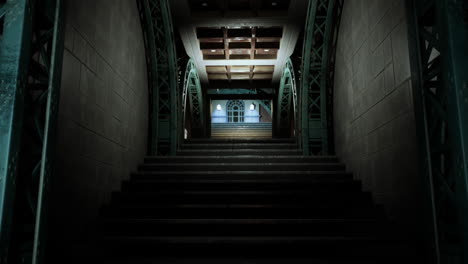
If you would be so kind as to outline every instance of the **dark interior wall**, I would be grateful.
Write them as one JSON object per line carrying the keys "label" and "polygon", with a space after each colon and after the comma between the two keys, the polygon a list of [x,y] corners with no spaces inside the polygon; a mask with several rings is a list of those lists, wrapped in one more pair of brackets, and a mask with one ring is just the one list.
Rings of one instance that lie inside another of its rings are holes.
{"label": "dark interior wall", "polygon": [[95,218],[100,207],[109,200],[111,191],[119,189],[122,180],[128,178],[131,171],[136,169],[137,164],[143,160],[147,147],[148,105],[147,76],[144,43],[136,1],[124,0],[67,0],[65,44],[59,113],[57,150],[58,170],[54,184],[54,193],[55,215],[64,221],[53,227],[58,229],[63,228],[64,239],[71,239],[74,234],[83,232],[86,223]]}
{"label": "dark interior wall", "polygon": [[372,191],[377,202],[384,204],[390,217],[404,224],[412,225],[416,220],[421,206],[421,191],[423,182],[418,173],[418,152],[411,82],[405,0],[354,0],[345,2],[339,35],[336,62],[334,109],[336,153],[346,164],[349,171],[362,181],[365,189]]}

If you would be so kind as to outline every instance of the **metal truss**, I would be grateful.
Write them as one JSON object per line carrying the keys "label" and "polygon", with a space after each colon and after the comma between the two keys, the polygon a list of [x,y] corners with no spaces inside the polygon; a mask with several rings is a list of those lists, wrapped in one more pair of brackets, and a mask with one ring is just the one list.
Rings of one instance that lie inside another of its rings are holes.
{"label": "metal truss", "polygon": [[47,1],[10,0],[0,2],[0,77],[1,83],[0,98],[0,125],[1,129],[0,172],[0,218],[1,222],[0,237],[1,263],[42,263],[45,249],[45,217],[47,213],[48,184],[53,172],[54,145],[63,55],[63,9],[61,0]]}
{"label": "metal truss", "polygon": [[301,123],[302,147],[305,155],[314,154],[327,154],[330,152],[328,130],[330,119],[329,113],[327,113],[332,87],[329,80],[330,74],[333,70],[330,57],[335,57],[331,52],[336,39],[334,36],[337,29],[336,22],[341,18],[336,15],[342,12],[336,12],[336,8],[341,8],[342,4],[342,0],[310,0],[309,5],[304,38],[301,84]]}
{"label": "metal truss", "polygon": [[467,86],[468,80],[468,64],[466,60],[468,56],[468,29],[467,4],[462,1],[446,0],[427,0],[425,1],[409,1],[411,19],[410,36],[413,36],[412,55],[412,63],[413,71],[420,74],[415,80],[414,91],[417,117],[423,157],[423,175],[426,175],[432,208],[430,217],[433,231],[432,236],[431,252],[435,252],[436,263],[462,264],[468,262],[468,141],[468,108],[467,104],[468,92]]}
{"label": "metal truss", "polygon": [[258,100],[258,103],[264,107],[264,108],[271,117],[272,112],[271,111],[271,101],[269,100]]}
{"label": "metal truss", "polygon": [[191,126],[192,130],[197,130],[198,133],[194,134],[204,135],[205,125],[205,120],[202,90],[200,80],[193,60],[189,60],[186,67],[184,78],[184,82],[182,96],[182,107],[183,123],[185,125],[187,96],[188,96],[189,100],[191,119]]}
{"label": "metal truss", "polygon": [[290,133],[292,120],[297,121],[297,91],[294,70],[291,60],[289,59],[286,63],[281,77],[279,90],[278,95],[278,112],[276,117],[277,121],[278,132],[280,136],[286,136]]}
{"label": "metal truss", "polygon": [[150,118],[150,142],[149,153],[152,155],[175,155],[178,137],[177,130],[177,110],[179,106],[177,98],[178,91],[177,78],[177,60],[176,56],[171,15],[168,0],[137,0],[139,5],[140,13],[145,40],[149,81],[150,107],[151,105]]}

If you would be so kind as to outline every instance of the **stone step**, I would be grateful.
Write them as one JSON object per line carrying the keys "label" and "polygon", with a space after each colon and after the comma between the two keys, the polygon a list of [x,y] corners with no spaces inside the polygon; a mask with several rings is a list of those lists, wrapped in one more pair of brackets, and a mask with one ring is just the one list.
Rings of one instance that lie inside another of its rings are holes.
{"label": "stone step", "polygon": [[296,149],[254,149],[243,149],[221,148],[216,149],[183,149],[178,151],[176,155],[185,156],[189,156],[200,155],[211,156],[215,155],[222,156],[245,155],[258,155],[262,156],[269,155],[300,155],[304,153],[300,150]]}
{"label": "stone step", "polygon": [[278,180],[199,180],[179,180],[173,179],[172,181],[162,180],[134,180],[124,181],[122,185],[122,191],[147,192],[165,190],[179,190],[181,191],[200,190],[211,191],[209,190],[226,191],[253,191],[257,190],[261,191],[286,190],[303,190],[311,192],[323,191],[334,192],[340,192],[361,191],[361,183],[357,181],[345,180],[292,180],[288,179]]}
{"label": "stone step", "polygon": [[344,192],[326,190],[313,192],[301,190],[284,190],[262,191],[183,191],[179,190],[175,191],[166,190],[162,191],[142,192],[139,191],[112,192],[112,202],[126,204],[176,204],[180,203],[189,204],[204,204],[208,203],[217,204],[232,204],[236,203],[245,204],[283,203],[285,202],[303,205],[307,204],[325,206],[334,206],[338,204],[345,204],[351,206],[363,204],[372,204],[372,199],[370,193],[352,190]]}
{"label": "stone step", "polygon": [[311,156],[289,155],[280,156],[278,155],[267,155],[263,156],[259,155],[248,155],[226,156],[222,155],[210,156],[183,156],[151,156],[145,157],[144,162],[147,163],[173,163],[177,162],[186,163],[244,163],[254,162],[257,163],[261,161],[265,163],[321,163],[337,163],[339,159],[335,156]]}
{"label": "stone step", "polygon": [[393,257],[398,256],[399,249],[406,247],[401,241],[381,238],[376,236],[264,236],[143,236],[104,236],[101,241],[115,255],[158,256],[180,256],[181,252],[186,256],[194,257],[199,256],[226,256],[231,255],[248,257],[257,256],[282,257],[286,256],[305,257],[327,257],[331,259],[339,259],[344,256],[351,258]]}
{"label": "stone step", "polygon": [[249,203],[245,204],[234,203],[216,204],[207,203],[203,204],[187,204],[181,203],[173,204],[169,203],[165,204],[129,204],[113,203],[106,206],[101,209],[101,215],[105,217],[134,218],[141,218],[145,219],[150,218],[184,218],[188,219],[195,218],[229,218],[227,219],[246,218],[252,219],[261,218],[273,218],[278,219],[301,218],[330,219],[334,218],[347,219],[369,219],[382,218],[384,214],[383,209],[370,203],[351,206],[348,204],[322,204],[318,203],[314,204],[297,204],[284,202],[282,203],[263,203],[253,204]]}
{"label": "stone step", "polygon": [[375,219],[147,219],[129,218],[125,219],[119,218],[102,218],[98,224],[99,228],[105,234],[117,234],[129,236],[174,236],[178,235],[183,236],[262,236],[288,236],[292,235],[297,236],[356,236],[369,235],[378,233],[379,221]]}
{"label": "stone step", "polygon": [[291,143],[237,143],[239,144],[233,143],[229,144],[227,143],[205,144],[194,143],[188,144],[184,143],[181,147],[182,150],[193,149],[230,149],[234,150],[247,149],[261,150],[266,149],[282,149],[297,150],[298,148],[297,144]]}
{"label": "stone step", "polygon": [[297,171],[301,170],[306,171],[344,171],[345,167],[344,164],[336,163],[262,163],[256,163],[252,162],[246,163],[185,163],[176,162],[172,163],[146,163],[139,166],[139,171],[227,171],[238,171],[242,170],[253,171],[286,171],[293,170]]}
{"label": "stone step", "polygon": [[198,139],[190,139],[183,141],[188,144],[193,143],[207,143],[211,144],[222,143],[229,143],[233,144],[246,143],[296,143],[295,139],[291,138],[281,138],[261,139],[262,140],[256,139],[247,139],[249,138],[241,139],[219,139],[205,138],[202,138]]}
{"label": "stone step", "polygon": [[341,171],[244,171],[240,170],[238,171],[144,171],[136,172],[131,174],[131,179],[142,180],[151,180],[155,179],[168,180],[223,180],[271,180],[289,180],[293,181],[312,180],[352,180],[352,174]]}

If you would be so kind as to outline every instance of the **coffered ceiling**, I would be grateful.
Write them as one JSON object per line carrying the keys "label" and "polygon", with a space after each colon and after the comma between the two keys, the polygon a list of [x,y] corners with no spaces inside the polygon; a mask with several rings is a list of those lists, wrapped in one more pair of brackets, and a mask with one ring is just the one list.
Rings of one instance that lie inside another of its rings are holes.
{"label": "coffered ceiling", "polygon": [[236,87],[235,83],[248,82],[254,85],[258,82],[264,86],[265,81],[273,82],[279,80],[283,66],[293,51],[296,44],[299,33],[302,28],[308,1],[304,0],[171,0],[171,6],[175,23],[188,55],[194,60],[202,82],[207,83],[211,86],[226,82],[229,87]]}

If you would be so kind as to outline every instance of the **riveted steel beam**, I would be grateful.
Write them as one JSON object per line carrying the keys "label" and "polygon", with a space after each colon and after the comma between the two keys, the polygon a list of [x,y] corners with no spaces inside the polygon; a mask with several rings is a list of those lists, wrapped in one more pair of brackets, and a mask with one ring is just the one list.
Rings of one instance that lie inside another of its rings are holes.
{"label": "riveted steel beam", "polygon": [[329,154],[328,139],[327,93],[330,89],[327,77],[330,71],[329,64],[329,48],[331,44],[333,29],[333,20],[336,19],[332,14],[337,0],[311,0],[309,4],[304,40],[302,68],[301,89],[301,97],[302,123],[301,121],[302,147],[305,154]]}
{"label": "riveted steel beam", "polygon": [[153,155],[175,155],[178,138],[177,130],[178,122],[177,111],[180,105],[177,99],[178,90],[177,79],[177,63],[171,14],[169,8],[168,0],[138,0],[137,2],[139,7],[147,54],[147,61],[149,84],[150,104],[151,108],[150,115],[150,140],[149,153]]}
{"label": "riveted steel beam", "polygon": [[271,117],[272,114],[271,105],[271,101],[269,100],[258,100],[258,103],[264,107],[264,108]]}
{"label": "riveted steel beam", "polygon": [[24,110],[24,96],[26,88],[28,65],[30,54],[33,13],[30,1],[24,0],[8,1],[1,6],[0,43],[0,258],[0,262],[6,263],[10,249],[10,244],[11,232],[17,177],[19,153]]}
{"label": "riveted steel beam", "polygon": [[[41,1],[13,1],[6,1],[2,33],[0,41],[0,52],[2,89],[1,96],[13,95],[14,108],[5,107],[3,99],[1,110],[3,116],[9,109],[15,129],[8,130],[9,138],[5,137],[2,130],[2,140],[9,140],[9,155],[18,160],[9,164],[10,175],[14,175],[14,170],[18,167],[18,173],[11,186],[7,181],[1,182],[4,195],[1,204],[4,209],[8,206],[15,211],[12,225],[7,224],[9,218],[7,210],[2,210],[1,250],[3,263],[43,263],[46,241],[46,217],[47,213],[49,182],[54,170],[54,146],[62,65],[63,45],[63,9],[61,0]],[[9,240],[8,235],[10,231],[15,239]],[[16,138],[21,137],[21,145]]]}
{"label": "riveted steel beam", "polygon": [[414,83],[414,93],[422,158],[422,172],[426,177],[429,196],[431,207],[428,221],[432,224],[430,240],[433,242],[429,245],[436,263],[467,263],[468,259],[468,136],[468,78],[466,73],[468,69],[467,57],[468,35],[468,1],[440,0],[408,1],[409,13],[411,50],[412,68],[415,74]]}
{"label": "riveted steel beam", "polygon": [[290,136],[291,126],[293,120],[296,121],[297,119],[297,91],[294,70],[291,60],[289,59],[286,64],[284,68],[283,73],[281,77],[279,89],[278,94],[278,105],[277,103],[278,110],[276,115],[277,121],[277,131],[279,136]]}
{"label": "riveted steel beam", "polygon": [[183,124],[185,124],[186,112],[187,96],[189,103],[191,117],[191,121],[192,135],[204,136],[205,127],[205,119],[203,98],[202,89],[198,73],[193,60],[189,60],[187,64],[184,77],[184,81],[182,97],[182,113],[184,121]]}

